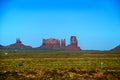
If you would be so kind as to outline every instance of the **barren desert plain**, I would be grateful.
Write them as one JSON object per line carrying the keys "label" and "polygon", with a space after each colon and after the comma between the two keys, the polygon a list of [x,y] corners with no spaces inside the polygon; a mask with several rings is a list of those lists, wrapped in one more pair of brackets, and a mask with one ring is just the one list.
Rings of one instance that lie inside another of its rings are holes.
{"label": "barren desert plain", "polygon": [[25,49],[21,50],[21,49],[16,50],[12,49],[8,49],[10,50],[1,50],[0,53],[0,80],[120,80],[120,51],[91,51],[87,50],[77,51],[56,50],[44,50],[34,49],[28,50],[30,49]]}

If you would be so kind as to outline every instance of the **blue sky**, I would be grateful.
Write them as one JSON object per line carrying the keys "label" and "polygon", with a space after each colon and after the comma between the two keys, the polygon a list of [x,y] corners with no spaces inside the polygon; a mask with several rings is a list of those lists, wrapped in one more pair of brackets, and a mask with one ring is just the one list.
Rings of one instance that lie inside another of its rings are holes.
{"label": "blue sky", "polygon": [[1,0],[0,3],[0,44],[5,45],[5,46],[10,44],[15,43],[16,38],[20,38],[24,44],[34,46],[32,47],[37,47],[41,45],[42,43],[42,39],[45,38],[51,38],[63,39],[65,38],[67,42],[67,46],[70,42],[70,36],[74,35],[75,36],[77,37],[78,41],[78,45],[84,50],[107,50],[111,49],[120,44],[120,1],[118,0]]}

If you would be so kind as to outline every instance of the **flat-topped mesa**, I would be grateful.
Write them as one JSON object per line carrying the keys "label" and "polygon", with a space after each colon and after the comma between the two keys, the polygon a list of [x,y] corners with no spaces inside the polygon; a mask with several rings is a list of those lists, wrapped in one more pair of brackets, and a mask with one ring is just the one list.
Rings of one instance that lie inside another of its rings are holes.
{"label": "flat-topped mesa", "polygon": [[117,46],[111,50],[120,50],[120,45]]}
{"label": "flat-topped mesa", "polygon": [[41,48],[45,48],[56,49],[60,49],[60,40],[52,38],[48,38],[50,39],[43,39],[43,42],[41,46],[39,47]]}
{"label": "flat-topped mesa", "polygon": [[8,45],[8,46],[5,47],[8,48],[17,48],[22,49],[33,48],[31,46],[27,46],[23,44],[22,43],[19,38],[17,40],[16,38],[16,43]]}

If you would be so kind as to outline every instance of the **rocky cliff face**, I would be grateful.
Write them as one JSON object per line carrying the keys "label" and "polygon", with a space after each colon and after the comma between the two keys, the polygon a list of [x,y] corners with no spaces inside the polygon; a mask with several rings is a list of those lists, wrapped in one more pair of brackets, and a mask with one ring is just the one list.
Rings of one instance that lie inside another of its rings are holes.
{"label": "rocky cliff face", "polygon": [[120,45],[117,46],[113,49],[111,50],[120,50]]}
{"label": "rocky cliff face", "polygon": [[61,49],[65,49],[66,47],[66,40],[64,39],[62,40],[61,41]]}
{"label": "rocky cliff face", "polygon": [[43,42],[41,46],[39,47],[41,48],[45,48],[58,49],[60,48],[60,40],[52,38],[48,38],[50,39],[43,39]]}
{"label": "rocky cliff face", "polygon": [[24,49],[29,48],[33,48],[31,46],[27,46],[23,44],[22,43],[20,40],[21,39],[16,39],[16,43],[8,45],[8,46],[5,47],[8,48],[18,48],[23,49],[26,48]]}
{"label": "rocky cliff face", "polygon": [[71,44],[66,47],[66,50],[81,50],[80,47],[77,46],[78,42],[76,38],[76,36],[71,36],[70,43]]}
{"label": "rocky cliff face", "polygon": [[81,50],[80,47],[77,46],[78,42],[76,38],[76,36],[71,36],[70,43],[70,45],[66,46],[66,42],[65,39],[61,40],[61,44],[60,45],[60,40],[52,38],[47,39],[43,39],[42,46],[41,44],[40,48],[44,48],[57,49],[71,50]]}

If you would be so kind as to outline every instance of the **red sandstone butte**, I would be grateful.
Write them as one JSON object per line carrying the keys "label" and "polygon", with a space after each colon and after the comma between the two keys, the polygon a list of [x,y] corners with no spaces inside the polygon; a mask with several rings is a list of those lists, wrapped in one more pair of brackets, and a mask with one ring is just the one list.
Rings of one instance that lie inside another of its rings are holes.
{"label": "red sandstone butte", "polygon": [[120,50],[120,45],[117,46],[113,49],[111,50]]}
{"label": "red sandstone butte", "polygon": [[78,42],[76,38],[76,36],[71,36],[70,42],[71,41],[69,45],[67,47],[66,44],[66,40],[64,39],[61,40],[61,44],[60,45],[60,40],[52,38],[47,39],[43,39],[42,44],[40,47],[41,48],[46,48],[53,49],[57,49],[70,50],[81,50],[80,47],[77,46]]}
{"label": "red sandstone butte", "polygon": [[23,44],[22,43],[20,40],[21,39],[16,39],[16,43],[8,45],[8,46],[5,47],[8,48],[17,48],[24,49],[33,48],[31,46],[27,46]]}
{"label": "red sandstone butte", "polygon": [[60,40],[52,38],[48,38],[50,39],[43,39],[42,46],[39,47],[41,48],[45,48],[56,49],[60,49]]}
{"label": "red sandstone butte", "polygon": [[81,50],[80,47],[79,48],[77,44],[78,44],[77,38],[76,40],[76,36],[71,36],[70,43],[70,45],[69,45],[64,49],[69,50]]}
{"label": "red sandstone butte", "polygon": [[61,41],[61,49],[65,49],[66,47],[66,41],[67,40],[63,39]]}

